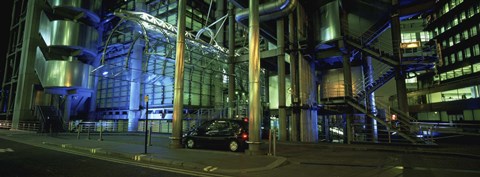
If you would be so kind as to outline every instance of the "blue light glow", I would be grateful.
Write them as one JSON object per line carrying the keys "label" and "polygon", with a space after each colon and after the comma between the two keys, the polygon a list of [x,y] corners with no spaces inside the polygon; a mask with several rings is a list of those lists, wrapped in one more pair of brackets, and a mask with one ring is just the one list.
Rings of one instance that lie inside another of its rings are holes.
{"label": "blue light glow", "polygon": [[107,71],[105,71],[101,74],[104,76],[108,75],[109,72]]}

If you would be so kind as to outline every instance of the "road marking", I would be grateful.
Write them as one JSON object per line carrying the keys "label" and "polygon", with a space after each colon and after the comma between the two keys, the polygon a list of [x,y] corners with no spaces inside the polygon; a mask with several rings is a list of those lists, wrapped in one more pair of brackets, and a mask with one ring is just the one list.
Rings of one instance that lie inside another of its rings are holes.
{"label": "road marking", "polygon": [[7,149],[0,149],[0,153],[9,152],[14,152],[14,150],[10,148],[5,148]]}
{"label": "road marking", "polygon": [[203,167],[203,171],[207,171],[210,172],[214,171],[218,169],[218,167],[210,166],[208,166],[204,168]]}
{"label": "road marking", "polygon": [[104,156],[100,156],[89,153],[85,153],[73,150],[61,148],[57,148],[53,146],[45,145],[41,145],[34,143],[30,143],[24,142],[17,140],[11,140],[19,143],[26,144],[37,147],[51,150],[58,151],[66,153],[73,154],[81,156],[88,157],[100,160],[112,162],[123,164],[130,165],[157,170],[170,172],[188,175],[195,176],[221,177],[231,177],[223,174],[207,173],[199,171],[187,170],[187,169],[164,166],[160,164],[151,164],[126,160],[110,157]]}
{"label": "road marking", "polygon": [[147,155],[135,155],[134,158],[135,161],[141,161],[142,158],[146,156]]}

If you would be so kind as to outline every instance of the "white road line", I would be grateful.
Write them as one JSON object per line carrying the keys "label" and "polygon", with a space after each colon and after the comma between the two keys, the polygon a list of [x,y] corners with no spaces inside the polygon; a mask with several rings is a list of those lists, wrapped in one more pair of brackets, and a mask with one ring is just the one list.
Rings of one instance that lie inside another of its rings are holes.
{"label": "white road line", "polygon": [[146,164],[138,162],[128,160],[124,160],[111,157],[105,156],[94,155],[90,153],[85,153],[67,149],[52,147],[48,145],[40,145],[32,143],[28,143],[24,142],[16,141],[17,142],[30,145],[37,147],[53,150],[68,153],[96,159],[112,162],[123,164],[132,165],[147,168],[163,171],[189,175],[195,176],[208,177],[231,177],[227,175],[209,173],[205,173],[200,171],[195,171],[178,168],[169,167],[165,166],[150,164]]}

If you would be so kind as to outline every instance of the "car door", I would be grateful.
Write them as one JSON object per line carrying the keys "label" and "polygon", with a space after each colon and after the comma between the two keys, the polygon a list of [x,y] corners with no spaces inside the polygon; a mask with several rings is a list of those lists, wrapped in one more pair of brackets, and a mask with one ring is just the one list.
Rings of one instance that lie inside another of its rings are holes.
{"label": "car door", "polygon": [[230,122],[223,120],[218,120],[214,122],[207,128],[207,132],[206,133],[210,140],[209,142],[213,145],[223,145],[227,140],[230,135],[231,137],[231,133],[230,130],[231,130],[230,126]]}
{"label": "car door", "polygon": [[212,121],[209,121],[204,123],[198,127],[196,128],[195,133],[191,135],[191,139],[192,137],[197,143],[202,145],[209,144],[210,138],[210,137],[207,133],[208,126],[209,127],[212,123]]}

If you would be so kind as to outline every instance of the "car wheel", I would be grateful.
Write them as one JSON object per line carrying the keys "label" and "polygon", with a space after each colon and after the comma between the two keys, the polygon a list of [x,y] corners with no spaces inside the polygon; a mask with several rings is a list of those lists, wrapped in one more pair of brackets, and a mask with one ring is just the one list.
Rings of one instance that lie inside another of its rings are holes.
{"label": "car wheel", "polygon": [[196,142],[192,139],[187,139],[186,142],[186,147],[190,149],[197,147],[196,146]]}
{"label": "car wheel", "polygon": [[240,150],[240,146],[238,142],[235,140],[231,140],[233,141],[230,141],[228,145],[229,145],[229,150],[233,152],[236,152]]}

